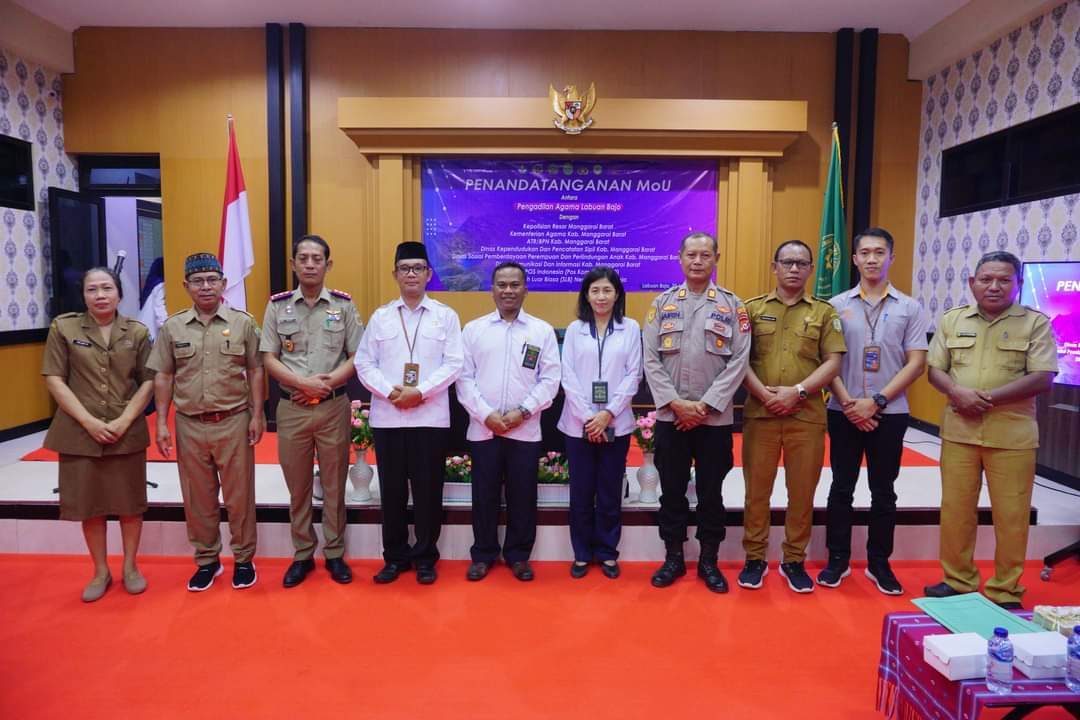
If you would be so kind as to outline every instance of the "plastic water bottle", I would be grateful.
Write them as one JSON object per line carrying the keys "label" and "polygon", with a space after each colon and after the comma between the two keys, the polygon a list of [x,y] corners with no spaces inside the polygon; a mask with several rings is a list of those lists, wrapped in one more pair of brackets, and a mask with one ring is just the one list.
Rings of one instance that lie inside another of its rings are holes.
{"label": "plastic water bottle", "polygon": [[988,651],[986,681],[988,689],[999,694],[1008,694],[1011,690],[1012,684],[1014,652],[1012,644],[1008,637],[1008,632],[1005,628],[997,627],[994,631],[994,635],[988,642]]}
{"label": "plastic water bottle", "polygon": [[1066,661],[1065,682],[1069,689],[1075,692],[1080,692],[1080,625],[1074,627],[1073,634],[1068,638]]}

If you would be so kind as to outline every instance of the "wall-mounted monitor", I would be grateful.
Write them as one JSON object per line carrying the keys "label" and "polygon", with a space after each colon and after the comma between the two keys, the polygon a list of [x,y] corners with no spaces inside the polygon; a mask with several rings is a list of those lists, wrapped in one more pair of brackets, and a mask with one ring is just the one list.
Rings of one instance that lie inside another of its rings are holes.
{"label": "wall-mounted monitor", "polygon": [[1062,261],[1058,262],[1025,262],[1023,266],[1024,278],[1020,298],[1022,304],[1045,313],[1049,317],[1057,340],[1059,373],[1054,380],[1059,384],[1080,385],[1080,261]]}
{"label": "wall-mounted monitor", "polygon": [[0,135],[0,207],[8,207],[25,210],[35,210],[35,203],[33,173],[32,147],[30,143],[10,136]]}

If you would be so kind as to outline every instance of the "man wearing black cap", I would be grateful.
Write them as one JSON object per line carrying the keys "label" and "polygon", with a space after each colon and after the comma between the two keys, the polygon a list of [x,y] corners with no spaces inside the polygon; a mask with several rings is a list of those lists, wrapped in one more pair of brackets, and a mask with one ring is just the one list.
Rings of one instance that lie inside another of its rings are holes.
{"label": "man wearing black cap", "polygon": [[234,566],[232,586],[237,589],[253,586],[257,580],[253,558],[256,547],[254,475],[254,447],[264,432],[264,372],[258,351],[259,331],[251,315],[223,304],[220,298],[227,284],[217,257],[201,252],[186,258],[184,286],[195,306],[170,316],[160,330],[147,366],[155,370],[155,396],[157,409],[156,440],[162,455],[169,456],[173,443],[167,420],[170,405],[175,399],[177,460],[189,540],[195,549],[197,570],[186,586],[195,593],[209,589],[222,570],[219,556],[221,545],[218,496],[220,487],[228,511]]}
{"label": "man wearing black cap", "polygon": [[345,385],[351,372],[351,360],[363,330],[349,293],[325,288],[325,276],[332,266],[329,245],[318,235],[304,235],[292,244],[292,266],[300,287],[272,295],[265,311],[261,349],[268,372],[280,384],[281,396],[276,413],[279,461],[290,493],[290,519],[295,558],[282,579],[286,588],[300,584],[315,567],[314,555],[317,543],[312,508],[314,461],[317,450],[324,496],[322,512],[325,564],[333,580],[344,585],[352,581],[352,573],[344,557],[346,516],[345,497],[350,441],[350,404]]}
{"label": "man wearing black cap", "polygon": [[[418,242],[403,242],[397,247],[393,276],[400,287],[401,296],[374,311],[355,356],[355,369],[361,381],[373,394],[369,421],[373,431],[383,514],[382,533],[385,565],[373,578],[379,584],[394,582],[403,571],[415,565],[417,582],[428,585],[436,581],[437,544],[441,530],[443,485],[450,420],[448,389],[462,371],[463,357],[460,324],[456,311],[425,294],[432,275],[425,246]],[[407,505],[411,482],[416,542],[409,547]]]}

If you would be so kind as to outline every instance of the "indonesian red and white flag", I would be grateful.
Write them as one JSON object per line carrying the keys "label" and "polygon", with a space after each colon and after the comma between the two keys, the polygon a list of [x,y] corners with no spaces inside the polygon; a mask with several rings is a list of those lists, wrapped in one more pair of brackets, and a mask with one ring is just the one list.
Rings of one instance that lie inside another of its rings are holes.
{"label": "indonesian red and white flag", "polygon": [[223,296],[231,307],[246,310],[246,296],[244,279],[250,274],[254,264],[254,258],[247,195],[233,125],[229,122],[229,140],[224,201],[219,248],[219,257],[227,283]]}

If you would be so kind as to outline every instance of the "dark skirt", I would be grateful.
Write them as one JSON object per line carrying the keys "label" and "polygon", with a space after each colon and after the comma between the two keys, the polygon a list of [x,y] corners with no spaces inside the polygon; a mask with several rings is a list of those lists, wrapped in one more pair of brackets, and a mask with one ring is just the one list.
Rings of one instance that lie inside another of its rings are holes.
{"label": "dark skirt", "polygon": [[135,453],[94,457],[60,453],[59,459],[60,519],[79,521],[106,515],[127,516],[143,514],[147,508],[146,473],[146,450],[141,450]]}

